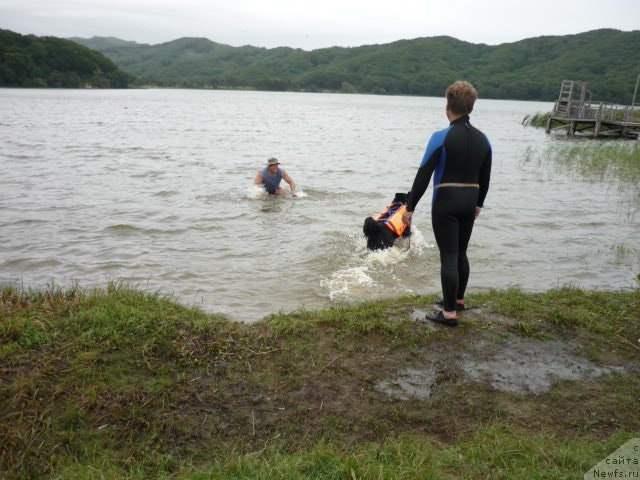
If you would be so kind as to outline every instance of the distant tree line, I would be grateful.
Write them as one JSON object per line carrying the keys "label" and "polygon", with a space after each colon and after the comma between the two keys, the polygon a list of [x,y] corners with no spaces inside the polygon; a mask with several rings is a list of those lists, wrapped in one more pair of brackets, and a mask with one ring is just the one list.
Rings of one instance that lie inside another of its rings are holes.
{"label": "distant tree line", "polygon": [[640,72],[640,31],[624,32],[611,29],[602,29],[574,35],[538,37],[495,46],[468,43],[449,37],[435,37],[404,40],[382,45],[369,45],[351,48],[334,47],[308,51],[283,47],[270,49],[249,46],[233,47],[198,38],[184,38],[158,45],[148,45],[111,38],[73,39],[103,52],[121,68],[138,76],[137,83],[165,86],[207,88],[242,88],[279,91],[323,91],[440,96],[453,80],[464,78],[474,82],[483,98],[553,101],[557,96],[563,79],[585,81],[597,100],[630,104],[637,76]]}
{"label": "distant tree line", "polygon": [[0,30],[0,86],[9,87],[52,87],[75,88],[81,87],[104,88],[126,88],[134,77],[118,68],[112,61],[101,53],[68,40],[52,37],[39,37],[31,35],[23,35],[7,30]]}
{"label": "distant tree line", "polygon": [[563,79],[585,81],[596,100],[627,104],[631,102],[636,79],[640,71],[640,31],[623,32],[611,29],[601,29],[575,35],[538,37],[494,46],[464,42],[447,36],[423,38],[349,48],[335,47],[307,51],[285,47],[269,49],[250,46],[233,47],[201,38],[184,38],[157,45],[140,44],[111,37],[73,38],[73,42],[52,37],[26,36],[0,29],[0,86],[80,87],[118,87],[148,85],[184,88],[205,88],[358,93],[440,96],[453,80],[464,78],[475,84],[482,98],[554,101]]}

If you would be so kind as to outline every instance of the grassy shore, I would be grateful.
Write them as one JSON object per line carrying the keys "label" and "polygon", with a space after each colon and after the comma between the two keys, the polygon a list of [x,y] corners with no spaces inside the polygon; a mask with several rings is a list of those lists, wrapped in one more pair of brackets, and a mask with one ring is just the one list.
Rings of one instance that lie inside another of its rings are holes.
{"label": "grassy shore", "polygon": [[[466,301],[476,309],[463,313],[459,329],[437,328],[415,319],[436,297],[417,296],[270,316],[255,324],[242,324],[176,304],[161,296],[114,283],[103,291],[84,291],[78,288],[29,293],[6,287],[0,296],[0,478],[99,479],[141,478],[200,479],[556,479],[583,478],[581,474],[632,437],[640,437],[640,419],[636,413],[640,396],[640,290],[617,292],[584,291],[567,287],[533,295],[512,289],[472,295]],[[480,379],[464,379],[445,367],[461,358],[482,361],[484,345],[502,348],[519,339],[538,345],[568,345],[590,362],[619,368],[605,375],[581,380],[557,380],[545,392],[503,391]],[[429,397],[393,397],[378,389],[381,380],[397,378],[398,372],[433,361],[436,356],[441,365]]]}

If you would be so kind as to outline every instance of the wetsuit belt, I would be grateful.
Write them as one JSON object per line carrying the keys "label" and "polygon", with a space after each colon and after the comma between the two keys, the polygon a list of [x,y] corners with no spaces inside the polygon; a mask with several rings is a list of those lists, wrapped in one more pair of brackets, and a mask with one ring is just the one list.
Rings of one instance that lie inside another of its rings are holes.
{"label": "wetsuit belt", "polygon": [[434,186],[435,189],[442,187],[472,187],[479,188],[479,184],[461,183],[441,183],[439,184]]}

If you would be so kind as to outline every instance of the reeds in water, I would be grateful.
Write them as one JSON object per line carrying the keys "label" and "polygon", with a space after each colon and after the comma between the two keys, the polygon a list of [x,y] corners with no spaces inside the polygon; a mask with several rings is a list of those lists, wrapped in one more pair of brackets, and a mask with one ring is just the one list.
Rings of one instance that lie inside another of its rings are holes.
{"label": "reeds in water", "polygon": [[617,184],[619,188],[632,195],[632,204],[637,207],[640,203],[640,142],[624,140],[605,141],[595,140],[572,140],[567,142],[555,143],[540,152],[530,148],[526,150],[522,162],[537,161],[539,165],[552,164],[561,170],[570,174],[596,181],[605,181]]}
{"label": "reeds in water", "polygon": [[529,126],[542,128],[546,127],[547,122],[551,114],[550,112],[545,113],[537,112],[536,114],[530,115],[525,116],[522,121],[522,125],[526,127]]}

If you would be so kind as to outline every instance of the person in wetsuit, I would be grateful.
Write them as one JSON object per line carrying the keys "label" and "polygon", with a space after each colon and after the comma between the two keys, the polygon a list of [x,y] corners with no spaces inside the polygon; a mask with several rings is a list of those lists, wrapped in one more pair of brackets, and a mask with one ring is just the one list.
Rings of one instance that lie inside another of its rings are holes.
{"label": "person in wetsuit", "polygon": [[466,252],[475,220],[479,215],[489,188],[492,157],[492,148],[487,138],[482,132],[471,125],[469,117],[478,93],[468,81],[456,81],[446,89],[446,114],[451,124],[446,128],[433,133],[427,145],[426,150],[414,180],[403,221],[409,226],[415,208],[426,190],[433,174],[432,226],[440,254],[443,310],[427,314],[428,319],[451,326],[457,326],[457,312],[465,309],[464,300],[470,269]]}
{"label": "person in wetsuit", "polygon": [[285,170],[279,168],[279,161],[275,158],[268,158],[267,166],[258,172],[254,180],[254,185],[262,185],[269,194],[280,195],[286,193],[280,186],[281,179],[289,184],[292,196],[296,196],[296,187],[295,183]]}

